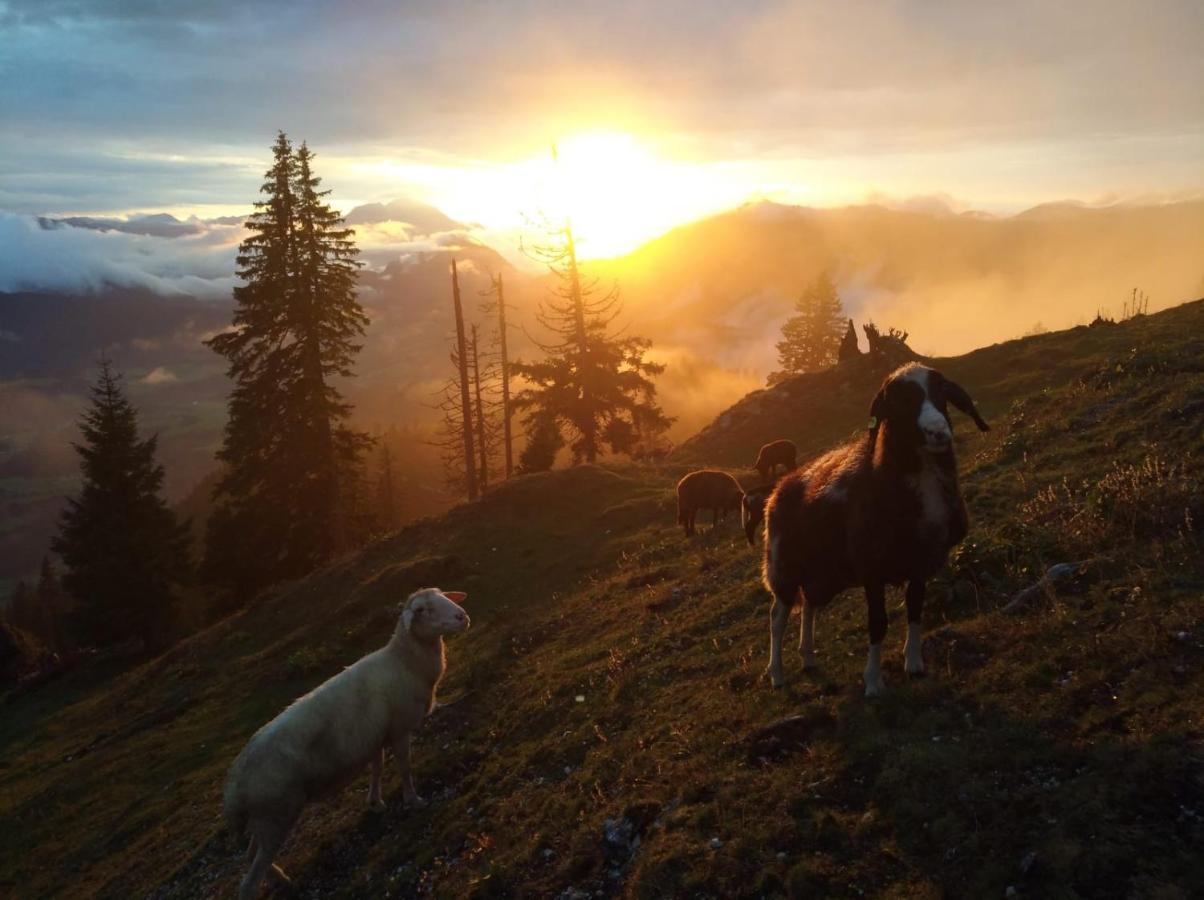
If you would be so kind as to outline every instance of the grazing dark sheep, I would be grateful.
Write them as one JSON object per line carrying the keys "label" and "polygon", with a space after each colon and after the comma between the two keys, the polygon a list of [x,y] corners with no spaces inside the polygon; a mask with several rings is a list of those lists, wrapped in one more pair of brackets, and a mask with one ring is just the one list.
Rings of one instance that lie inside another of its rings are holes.
{"label": "grazing dark sheep", "polygon": [[753,467],[758,471],[763,479],[769,479],[775,472],[777,466],[782,465],[788,473],[797,467],[797,449],[795,444],[787,439],[779,439],[761,447]]}
{"label": "grazing dark sheep", "polygon": [[688,474],[680,480],[677,486],[678,515],[677,522],[683,526],[686,536],[692,536],[695,532],[695,518],[699,510],[709,509],[713,511],[713,527],[728,510],[734,511],[740,508],[743,492],[737,480],[726,472],[714,470],[699,470]]}
{"label": "grazing dark sheep", "polygon": [[774,488],[772,485],[763,485],[752,489],[745,493],[742,502],[742,521],[749,546],[755,546],[755,535],[764,518],[766,503]]}
{"label": "grazing dark sheep", "polygon": [[968,516],[959,490],[947,401],[973,419],[983,432],[989,428],[964,389],[928,367],[910,363],[887,377],[871,406],[868,432],[782,479],[768,500],[763,579],[773,596],[769,671],[774,687],[782,686],[781,643],[790,611],[802,602],[800,646],[805,668],[814,667],[814,613],[844,589],[862,585],[868,602],[869,652],[864,674],[867,697],[884,691],[880,665],[881,644],[887,630],[885,587],[906,582],[908,633],[905,648],[905,671],[914,675],[923,672],[921,622],[926,580],[944,565],[948,553],[967,533]]}

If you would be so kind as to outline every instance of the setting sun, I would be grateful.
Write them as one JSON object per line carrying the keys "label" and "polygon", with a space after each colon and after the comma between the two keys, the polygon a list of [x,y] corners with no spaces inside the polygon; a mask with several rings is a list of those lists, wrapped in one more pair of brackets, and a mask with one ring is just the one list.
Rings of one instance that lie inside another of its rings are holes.
{"label": "setting sun", "polygon": [[540,213],[554,220],[566,218],[571,220],[583,256],[592,258],[616,256],[626,252],[678,225],[726,205],[730,200],[722,184],[706,176],[701,165],[685,161],[671,161],[657,156],[648,146],[632,134],[602,131],[570,135],[557,143],[554,158],[550,154],[537,162],[538,180],[535,195],[539,197]]}

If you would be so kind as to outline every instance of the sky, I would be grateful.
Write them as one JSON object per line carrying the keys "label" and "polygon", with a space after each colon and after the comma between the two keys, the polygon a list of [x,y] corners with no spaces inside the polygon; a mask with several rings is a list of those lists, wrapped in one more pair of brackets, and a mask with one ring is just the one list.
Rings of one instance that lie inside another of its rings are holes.
{"label": "sky", "polygon": [[[255,198],[277,128],[310,143],[336,207],[407,197],[427,202],[489,234],[511,235],[540,212],[567,212],[578,224],[586,254],[620,253],[676,224],[759,197],[817,206],[920,197],[951,207],[1005,213],[1069,197],[1091,203],[1182,198],[1204,191],[1204,5],[1197,0],[1018,2],[620,2],[257,2],[253,0],[0,0],[0,210],[21,214],[168,212],[209,216],[244,212]],[[550,163],[553,143],[560,147],[560,165]]]}

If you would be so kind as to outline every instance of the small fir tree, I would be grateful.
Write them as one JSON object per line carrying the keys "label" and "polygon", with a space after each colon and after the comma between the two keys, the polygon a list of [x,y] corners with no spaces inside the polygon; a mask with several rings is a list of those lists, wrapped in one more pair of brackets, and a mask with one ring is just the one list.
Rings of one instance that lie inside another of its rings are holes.
{"label": "small fir tree", "polygon": [[629,453],[639,437],[663,433],[672,422],[656,403],[656,387],[651,378],[664,372],[664,366],[645,359],[651,343],[642,337],[613,335],[609,328],[619,313],[617,290],[599,291],[596,280],[584,279],[578,260],[571,224],[567,224],[553,233],[552,242],[532,249],[532,256],[546,264],[558,283],[548,300],[542,304],[536,319],[554,336],[551,342],[538,344],[547,355],[543,361],[531,363],[514,362],[512,371],[531,385],[514,397],[514,408],[537,411],[536,425],[550,435],[548,420],[569,433],[574,462],[594,462],[603,452]]}
{"label": "small fir tree", "polygon": [[98,380],[91,392],[91,406],[81,420],[82,443],[74,445],[81,459],[83,485],[78,496],[69,500],[52,547],[64,562],[63,585],[76,602],[76,629],[82,639],[102,646],[138,637],[147,649],[160,646],[177,603],[178,587],[187,580],[190,570],[188,525],[179,523],[160,495],[165,471],[156,461],[157,436],[139,439],[137,417],[108,361],[101,360]]}
{"label": "small fir tree", "polygon": [[780,369],[770,380],[775,381],[790,375],[818,371],[832,365],[837,361],[842,335],[845,331],[845,320],[843,308],[835,287],[828,274],[824,272],[805,290],[796,303],[796,313],[787,320],[782,329],[782,339],[777,345]]}

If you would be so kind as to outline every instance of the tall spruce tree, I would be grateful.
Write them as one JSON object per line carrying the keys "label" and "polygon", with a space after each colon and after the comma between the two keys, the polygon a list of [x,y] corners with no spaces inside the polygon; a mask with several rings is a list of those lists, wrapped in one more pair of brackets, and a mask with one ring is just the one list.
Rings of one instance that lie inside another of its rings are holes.
{"label": "tall spruce tree", "polygon": [[552,242],[533,248],[532,255],[546,264],[558,282],[536,317],[553,336],[552,342],[538,344],[548,357],[535,363],[514,362],[511,371],[531,384],[514,398],[514,408],[533,411],[527,421],[529,432],[548,431],[547,421],[540,421],[540,415],[569,433],[574,462],[593,462],[605,451],[628,452],[641,436],[664,433],[672,422],[656,404],[656,386],[650,378],[663,372],[664,366],[645,359],[651,341],[640,337],[611,335],[610,326],[619,313],[617,290],[599,291],[597,281],[582,278],[571,223],[554,232]]}
{"label": "tall spruce tree", "polygon": [[66,566],[62,584],[75,600],[76,632],[87,642],[106,645],[137,637],[148,650],[161,645],[177,602],[177,587],[188,579],[190,535],[187,525],[179,523],[160,495],[165,471],[156,461],[157,436],[139,439],[136,415],[107,359],[101,361],[98,379],[91,391],[91,405],[80,422],[83,442],[74,446],[81,459],[83,483],[79,496],[69,499],[52,546]]}
{"label": "tall spruce tree", "polygon": [[837,361],[842,335],[847,327],[843,307],[835,287],[827,272],[822,272],[805,290],[796,303],[796,313],[787,320],[782,329],[782,339],[777,345],[781,370],[770,376],[771,383],[790,375],[821,370],[832,365]]}
{"label": "tall spruce tree", "polygon": [[235,601],[244,601],[265,585],[308,572],[347,546],[354,531],[342,492],[358,475],[358,462],[369,438],[345,424],[351,410],[332,381],[349,375],[367,319],[355,296],[357,249],[338,212],[327,205],[311,166],[313,155],[304,144],[296,151],[282,131],[273,148],[273,163],[260,190],[265,196],[245,225],[251,234],[240,244],[233,327],[207,343],[229,362],[228,374],[233,381],[223,445],[217,456],[226,468],[214,491],[215,507],[206,533],[205,579],[228,588]]}

